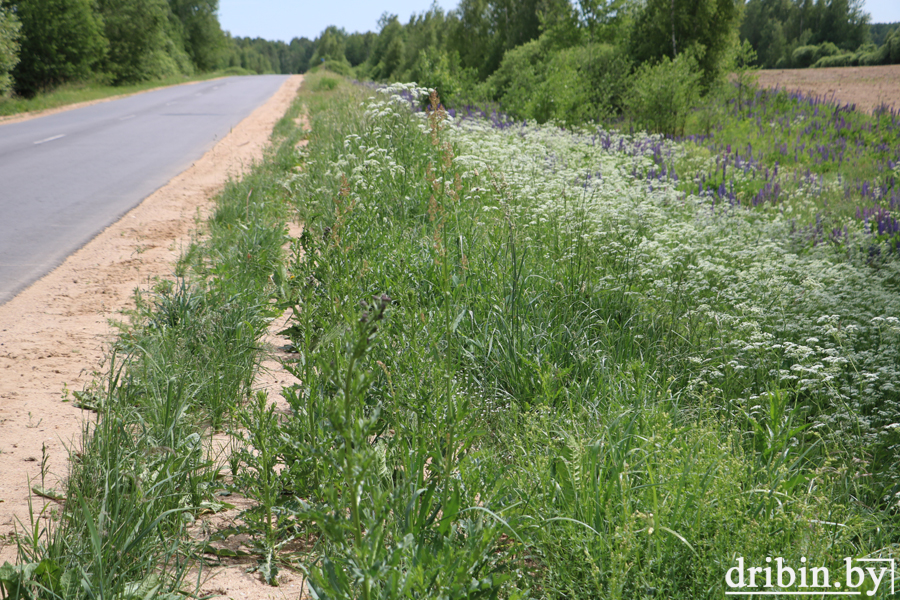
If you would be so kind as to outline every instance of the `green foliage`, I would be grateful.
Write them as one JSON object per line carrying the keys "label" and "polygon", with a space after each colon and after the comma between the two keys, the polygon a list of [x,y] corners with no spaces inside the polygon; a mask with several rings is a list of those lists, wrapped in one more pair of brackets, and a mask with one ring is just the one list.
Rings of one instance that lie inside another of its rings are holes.
{"label": "green foliage", "polygon": [[736,40],[740,12],[737,4],[732,0],[649,0],[636,18],[630,41],[631,52],[636,63],[657,62],[664,56],[672,59],[682,53],[691,52],[699,67],[702,75],[701,82],[707,89],[718,78],[723,75],[731,49]]}
{"label": "green foliage", "polygon": [[11,73],[13,69],[19,62],[19,33],[22,26],[15,14],[5,5],[4,1],[0,0],[0,98],[4,97],[11,91],[13,83]]}
{"label": "green foliage", "polygon": [[[749,41],[759,55],[759,65],[765,68],[787,68],[792,66],[813,66],[818,60],[838,54],[824,44],[831,44],[845,52],[855,51],[868,40],[868,15],[864,13],[862,3],[854,0],[817,0],[813,1],[795,0],[749,0],[744,7],[744,18],[740,26],[740,39]],[[794,54],[797,49],[815,46],[821,49],[813,59],[810,50],[804,49],[796,57],[800,63],[794,65]]]}
{"label": "green foliage", "polygon": [[345,56],[351,66],[356,67],[364,63],[368,58],[371,53],[377,36],[372,32],[361,33],[356,32],[346,37],[345,42]]}
{"label": "green foliage", "polygon": [[172,16],[176,17],[180,26],[177,33],[171,36],[173,42],[184,48],[195,68],[200,71],[212,71],[220,64],[220,58],[226,47],[226,37],[222,31],[216,15],[218,8],[218,0],[168,0]]}
{"label": "green foliage", "polygon": [[176,46],[168,34],[168,22],[169,6],[165,0],[100,0],[99,8],[109,46],[106,67],[115,85],[181,74],[192,74],[192,68],[182,48]]}
{"label": "green foliage", "polygon": [[531,41],[506,53],[500,66],[489,79],[487,85],[494,100],[499,101],[505,112],[517,117],[536,120],[541,123],[551,120],[570,125],[586,122],[604,120],[620,112],[624,108],[630,65],[627,56],[615,47],[604,44],[583,45],[559,50],[551,49],[552,38],[542,36],[539,40]]}
{"label": "green foliage", "polygon": [[476,70],[480,79],[485,79],[499,67],[505,52],[538,38],[541,33],[541,15],[557,12],[560,6],[568,3],[557,0],[543,1],[539,0],[516,1],[512,0],[462,0],[456,12],[458,20],[455,24],[449,38],[449,48],[459,53],[462,66]]}
{"label": "green foliage", "polygon": [[458,53],[449,54],[445,51],[440,51],[433,47],[421,50],[418,59],[408,73],[410,79],[428,88],[437,90],[439,97],[449,106],[457,106],[464,97],[471,91],[475,84],[475,75],[473,70],[462,69]]}
{"label": "green foliage", "polygon": [[835,55],[823,57],[814,63],[814,67],[818,68],[837,67],[852,66],[857,64],[858,59],[854,54],[848,53],[843,53]]}
{"label": "green foliage", "polygon": [[20,60],[13,71],[14,87],[17,93],[27,97],[67,81],[87,79],[94,69],[100,65],[108,49],[108,43],[103,33],[102,19],[96,14],[92,0],[14,0],[10,5],[21,23]]}
{"label": "green foliage", "polygon": [[316,49],[311,60],[311,64],[315,66],[328,60],[342,62],[346,61],[344,46],[346,33],[333,26],[330,26],[324,30],[320,36],[316,41]]}
{"label": "green foliage", "polygon": [[396,15],[390,15],[384,14],[379,21],[380,31],[374,43],[371,55],[368,60],[370,66],[368,70],[371,77],[376,80],[388,80],[398,74],[402,64],[404,51],[403,28]]}
{"label": "green foliage", "polygon": [[898,27],[888,38],[885,45],[888,45],[888,57],[891,64],[900,64],[900,27]]}
{"label": "green foliage", "polygon": [[664,57],[655,66],[645,63],[638,68],[632,79],[628,97],[628,110],[638,125],[652,132],[668,135],[676,135],[683,134],[688,117],[699,98],[699,83],[702,76],[697,67],[696,59],[686,52],[674,60]]}
{"label": "green foliage", "polygon": [[21,24],[22,58],[13,72],[16,93],[29,97],[67,82],[85,81],[93,77],[120,85],[181,75],[191,75],[195,70],[208,71],[221,64],[220,56],[227,43],[216,16],[217,0],[52,0],[46,1],[16,0],[12,5]]}

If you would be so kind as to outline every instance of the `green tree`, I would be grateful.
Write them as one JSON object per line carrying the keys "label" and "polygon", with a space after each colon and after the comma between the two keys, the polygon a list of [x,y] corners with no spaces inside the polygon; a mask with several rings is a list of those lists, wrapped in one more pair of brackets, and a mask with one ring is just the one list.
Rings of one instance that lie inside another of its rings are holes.
{"label": "green tree", "polygon": [[201,71],[207,71],[214,70],[220,62],[220,58],[227,48],[226,37],[222,30],[217,16],[218,6],[218,0],[168,0],[171,11],[181,25],[182,40],[184,48],[196,68]]}
{"label": "green tree", "polygon": [[355,67],[366,62],[371,54],[377,36],[374,32],[358,33],[359,32],[348,35],[345,42],[345,55],[350,64]]}
{"label": "green tree", "polygon": [[863,0],[818,0],[816,7],[819,13],[811,43],[816,44],[830,42],[845,50],[855,50],[868,41],[868,31],[869,15],[863,11]]}
{"label": "green tree", "polygon": [[[748,0],[740,28],[740,38],[749,42],[758,55],[758,65],[768,68],[792,66],[794,51],[805,46],[816,46],[821,48],[825,44],[831,44],[846,51],[856,50],[869,39],[869,16],[864,12],[861,0]],[[810,61],[802,59],[804,51],[798,55],[800,66]]]}
{"label": "green tree", "polygon": [[371,77],[376,80],[388,80],[398,74],[403,62],[405,49],[403,37],[405,33],[397,15],[384,13],[379,20],[380,32],[374,44],[369,60]]}
{"label": "green tree", "polygon": [[344,75],[349,75],[351,66],[345,55],[345,43],[347,35],[345,30],[332,26],[328,26],[322,33],[315,43],[315,52],[311,60],[311,66],[315,66],[324,64],[330,69]]}
{"label": "green tree", "polygon": [[449,49],[458,52],[463,67],[477,69],[480,78],[485,79],[499,67],[505,52],[539,37],[542,31],[542,20],[546,21],[548,15],[559,14],[564,5],[568,5],[568,0],[462,0],[456,11],[457,21],[454,25],[449,42]]}
{"label": "green tree", "polygon": [[463,67],[477,69],[480,79],[484,79],[494,71],[502,58],[502,52],[497,56],[496,46],[490,12],[489,0],[461,0],[457,9],[458,23],[450,35],[450,48],[458,53]]}
{"label": "green tree", "polygon": [[631,37],[632,55],[636,63],[656,62],[665,57],[674,58],[686,51],[692,51],[702,72],[702,85],[709,86],[720,75],[736,39],[740,11],[734,0],[648,0],[637,17]]}
{"label": "green tree", "polygon": [[170,35],[168,18],[169,8],[165,0],[100,0],[99,7],[103,20],[106,37],[110,43],[106,67],[115,84],[119,84],[173,75],[192,69],[183,49]]}
{"label": "green tree", "polygon": [[614,43],[618,41],[618,37],[623,30],[623,25],[628,16],[629,0],[577,0],[576,5],[577,14],[582,28],[586,30],[589,43],[599,42]]}
{"label": "green tree", "polygon": [[345,31],[335,26],[328,26],[320,35],[316,42],[316,49],[312,61],[315,64],[328,60],[341,60],[345,59],[345,52],[344,48],[345,40],[347,36]]}
{"label": "green tree", "polygon": [[0,97],[6,96],[12,90],[12,79],[11,72],[19,60],[19,34],[21,25],[15,14],[5,7],[3,0],[0,0]]}
{"label": "green tree", "polygon": [[102,20],[95,11],[91,0],[14,0],[11,4],[21,24],[20,59],[13,71],[14,89],[18,93],[29,98],[44,89],[50,88],[67,81],[87,79],[107,53],[108,44],[103,32]]}
{"label": "green tree", "polygon": [[289,45],[289,52],[290,60],[288,69],[290,73],[304,73],[309,69],[312,56],[315,50],[315,42],[304,37],[302,38],[296,38],[292,39]]}

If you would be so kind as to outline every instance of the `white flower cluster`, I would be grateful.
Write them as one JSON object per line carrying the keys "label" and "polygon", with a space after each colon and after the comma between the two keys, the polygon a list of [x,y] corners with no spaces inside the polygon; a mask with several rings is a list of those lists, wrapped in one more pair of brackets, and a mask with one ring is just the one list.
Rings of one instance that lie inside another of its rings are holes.
{"label": "white flower cluster", "polygon": [[[613,261],[634,263],[643,283],[640,300],[649,312],[677,296],[690,306],[680,316],[687,321],[698,318],[715,328],[715,338],[687,360],[698,367],[690,385],[696,395],[717,394],[727,381],[746,381],[743,400],[750,400],[761,376],[765,384],[793,390],[797,398],[827,408],[818,413],[819,424],[837,436],[857,433],[900,450],[895,423],[900,421],[900,304],[898,260],[887,260],[876,269],[825,244],[813,247],[798,243],[790,210],[752,210],[731,206],[713,206],[708,198],[679,192],[672,178],[647,176],[655,168],[654,155],[675,156],[698,170],[710,169],[712,158],[686,155],[676,144],[652,136],[583,131],[572,133],[555,127],[530,124],[501,130],[486,122],[466,120],[453,133],[466,155],[463,164],[502,173],[516,204],[509,209],[532,240],[542,239],[540,229],[557,228],[560,235],[576,236]],[[794,190],[788,206],[804,206],[804,191],[830,184],[812,177]],[[609,286],[622,285],[613,277],[604,279]]]}

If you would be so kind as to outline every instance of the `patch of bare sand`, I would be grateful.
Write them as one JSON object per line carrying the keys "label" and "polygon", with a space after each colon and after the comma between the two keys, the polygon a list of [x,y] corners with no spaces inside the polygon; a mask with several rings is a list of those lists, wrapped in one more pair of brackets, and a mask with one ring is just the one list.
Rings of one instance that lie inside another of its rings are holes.
{"label": "patch of bare sand", "polygon": [[[168,183],[70,257],[63,264],[0,308],[0,537],[0,562],[15,562],[16,550],[11,536],[18,521],[28,522],[29,485],[40,485],[42,448],[46,448],[47,487],[52,487],[67,473],[67,446],[77,446],[86,413],[63,401],[63,389],[78,390],[91,381],[92,371],[100,365],[113,332],[107,320],[119,318],[121,310],[133,308],[132,295],[136,286],[147,288],[155,277],[171,277],[173,264],[187,243],[196,218],[204,218],[212,208],[211,200],[229,178],[239,176],[260,159],[275,123],[285,114],[303,78],[294,76],[265,104],[255,111],[192,167]],[[291,588],[268,588],[239,571],[212,579],[217,590],[234,599],[281,597]],[[39,512],[45,501],[34,497],[35,512]]]}
{"label": "patch of bare sand", "polygon": [[871,113],[883,103],[900,110],[900,65],[879,65],[881,66],[795,69],[785,70],[762,70],[757,73],[759,86],[767,88],[777,88],[789,91],[798,91],[804,94],[832,99],[843,104],[848,103],[855,104],[859,110]]}

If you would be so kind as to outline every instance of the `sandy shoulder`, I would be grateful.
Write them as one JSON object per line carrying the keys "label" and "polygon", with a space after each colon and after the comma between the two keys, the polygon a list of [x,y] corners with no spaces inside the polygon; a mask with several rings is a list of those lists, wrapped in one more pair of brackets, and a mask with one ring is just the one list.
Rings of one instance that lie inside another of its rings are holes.
{"label": "sandy shoulder", "polygon": [[[196,217],[205,218],[212,207],[211,199],[231,177],[238,177],[261,158],[275,123],[285,114],[302,81],[302,75],[290,77],[273,97],[255,111],[190,168],[164,186],[45,276],[0,308],[0,562],[14,562],[16,553],[11,536],[18,519],[27,523],[29,485],[41,485],[42,447],[46,457],[46,487],[53,487],[67,472],[67,448],[79,440],[83,419],[92,416],[63,401],[64,390],[82,390],[103,361],[104,349],[114,333],[107,320],[120,318],[121,311],[133,307],[132,296],[135,287],[147,289],[155,277],[169,277],[182,248],[187,247]],[[44,503],[35,497],[36,513]]]}

